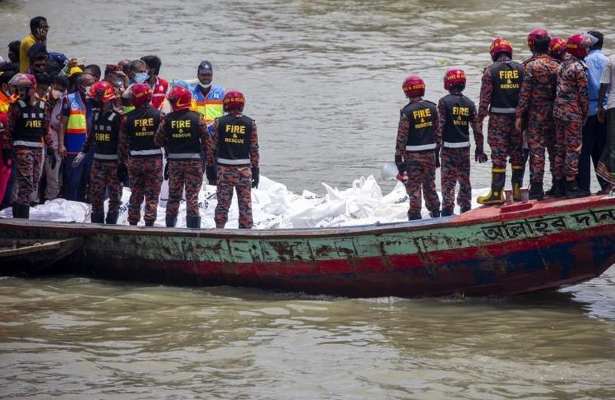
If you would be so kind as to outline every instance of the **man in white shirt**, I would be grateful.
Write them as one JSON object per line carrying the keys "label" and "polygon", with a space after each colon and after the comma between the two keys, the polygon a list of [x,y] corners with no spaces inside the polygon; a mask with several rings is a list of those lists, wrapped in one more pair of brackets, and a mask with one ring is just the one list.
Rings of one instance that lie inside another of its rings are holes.
{"label": "man in white shirt", "polygon": [[598,111],[598,119],[602,122],[606,121],[607,125],[606,140],[606,144],[601,158],[596,169],[597,174],[610,184],[599,193],[604,195],[615,188],[615,55],[612,55],[609,59],[608,63],[603,72],[601,79],[598,104],[600,105]]}

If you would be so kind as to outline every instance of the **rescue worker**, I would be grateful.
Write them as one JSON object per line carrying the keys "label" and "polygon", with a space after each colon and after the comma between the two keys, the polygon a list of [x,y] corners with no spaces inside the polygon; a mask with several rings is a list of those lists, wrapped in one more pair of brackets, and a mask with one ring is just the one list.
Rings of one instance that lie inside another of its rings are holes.
{"label": "rescue worker", "polygon": [[[6,71],[0,71],[0,149],[2,149],[0,164],[0,204],[3,204],[11,176],[12,172],[12,152],[10,144],[5,141],[7,135],[9,110],[11,105],[18,99],[9,85],[9,83],[15,74],[15,70],[8,70]],[[6,197],[10,198],[10,195]]]}
{"label": "rescue worker", "polygon": [[242,114],[245,103],[245,96],[240,91],[228,91],[223,98],[223,107],[225,115],[215,120],[211,144],[208,148],[208,166],[210,170],[213,165],[217,163],[217,205],[215,211],[215,218],[216,228],[225,228],[233,195],[233,187],[236,191],[238,199],[239,219],[239,229],[252,229],[253,223],[251,200],[251,188],[257,188],[259,181],[259,149],[256,124],[254,120]]}
{"label": "rescue worker", "polygon": [[556,94],[553,113],[555,120],[555,132],[556,136],[554,177],[556,188],[554,196],[578,197],[586,194],[577,186],[578,165],[582,144],[582,127],[588,113],[588,82],[585,63],[581,60],[588,54],[589,40],[582,34],[576,34],[568,38],[566,48],[571,57],[562,63],[559,69]]}
{"label": "rescue worker", "polygon": [[439,165],[438,159],[441,142],[437,108],[435,104],[422,98],[425,92],[425,83],[418,75],[412,75],[407,77],[403,83],[402,88],[410,102],[401,110],[396,142],[395,161],[399,173],[398,178],[405,183],[410,205],[408,213],[408,220],[421,220],[421,189],[428,209],[432,218],[440,217],[440,203],[435,186],[435,172]]}
{"label": "rescue worker", "polygon": [[199,214],[198,197],[202,184],[204,169],[203,161],[207,153],[208,134],[203,121],[199,114],[190,110],[192,97],[189,90],[180,86],[175,86],[169,94],[168,98],[173,111],[165,117],[155,137],[155,144],[165,147],[167,158],[166,172],[168,167],[168,171],[169,191],[166,212],[166,227],[175,227],[181,198],[185,187],[186,207],[186,227],[197,229],[201,227],[201,218]]}
{"label": "rescue worker", "polygon": [[567,53],[566,48],[566,40],[558,37],[551,38],[549,45],[549,55],[555,60],[560,63],[569,59],[571,55]]}
{"label": "rescue worker", "polygon": [[525,65],[524,75],[516,113],[516,129],[520,131],[523,127],[527,127],[526,136],[530,153],[530,188],[529,195],[530,199],[542,200],[544,196],[543,186],[545,163],[545,147],[548,151],[552,175],[554,171],[554,150],[555,136],[553,122],[553,104],[556,89],[559,64],[547,54],[550,41],[549,36],[536,36],[533,41],[532,47],[534,55],[533,59]]}
{"label": "rescue worker", "polygon": [[88,111],[86,100],[86,89],[94,83],[94,78],[88,74],[81,73],[75,80],[77,89],[76,91],[67,95],[63,103],[63,113],[60,126],[60,131],[58,135],[60,154],[64,158],[63,171],[63,197],[69,200],[80,201],[84,199],[83,194],[82,179],[84,172],[88,169],[87,160],[76,166],[73,165],[73,161],[83,146],[86,138],[89,127],[87,115]]}
{"label": "rescue worker", "polygon": [[140,220],[141,205],[145,197],[144,221],[146,226],[153,226],[157,215],[157,209],[162,180],[162,152],[160,146],[155,144],[154,137],[160,123],[160,112],[151,107],[150,101],[152,92],[148,85],[143,84],[134,84],[131,88],[131,101],[135,109],[126,115],[120,131],[120,152],[122,161],[127,160],[128,172],[132,192],[129,200],[128,221],[130,225],[137,225]]}
{"label": "rescue worker", "polygon": [[148,78],[147,78],[146,82],[152,90],[152,98],[151,103],[153,108],[161,110],[167,93],[169,89],[169,85],[167,81],[159,76],[161,66],[161,62],[160,58],[154,55],[151,55],[140,58],[146,65]]}
{"label": "rescue worker", "polygon": [[478,116],[478,121],[481,126],[485,118],[489,115],[488,134],[488,142],[491,148],[492,170],[492,182],[490,192],[484,196],[478,196],[478,204],[500,204],[504,202],[503,190],[505,183],[507,158],[512,163],[512,180],[513,198],[517,201],[521,200],[521,191],[523,172],[522,134],[515,126],[515,116],[519,93],[523,77],[523,69],[522,65],[511,60],[513,51],[512,46],[507,40],[499,37],[493,40],[490,47],[490,52],[493,63],[485,69],[482,78]]}
{"label": "rescue worker", "polygon": [[[94,145],[95,150],[91,170],[89,193],[89,198],[92,206],[91,223],[99,223],[116,224],[119,214],[122,188],[121,177],[126,174],[126,167],[120,163],[118,147],[121,116],[114,108],[116,97],[114,87],[106,81],[98,81],[90,89],[88,95],[94,107],[92,128],[89,133],[81,151],[72,163],[78,165],[86,156]],[[108,211],[105,220],[104,203],[106,193],[108,193],[109,199]]]}
{"label": "rescue worker", "polygon": [[477,111],[474,102],[462,94],[466,84],[466,77],[464,71],[460,69],[449,69],[446,73],[444,79],[444,88],[449,91],[449,94],[441,98],[438,104],[439,132],[436,137],[442,137],[441,162],[442,217],[453,215],[455,200],[455,187],[459,181],[459,191],[457,200],[461,213],[471,210],[470,155],[470,147],[469,128],[472,128],[476,145],[475,160],[480,163],[487,162],[487,157],[483,149],[483,141],[482,126],[477,123]]}
{"label": "rescue worker", "polygon": [[[17,196],[13,206],[13,218],[29,218],[29,212],[32,193],[37,186],[41,175],[43,140],[47,145],[49,151],[51,142],[48,130],[48,114],[47,105],[35,96],[36,86],[35,78],[29,74],[16,74],[9,83],[18,90],[19,98],[15,103],[11,104],[9,111],[9,124],[5,143],[12,145],[16,166],[16,183],[18,187]],[[52,150],[46,154],[52,160],[56,159]]]}

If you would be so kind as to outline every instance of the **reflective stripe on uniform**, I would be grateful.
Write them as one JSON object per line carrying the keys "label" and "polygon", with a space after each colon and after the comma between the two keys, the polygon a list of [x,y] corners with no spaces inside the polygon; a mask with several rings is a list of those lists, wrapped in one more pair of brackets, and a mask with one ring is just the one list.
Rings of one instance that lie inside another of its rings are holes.
{"label": "reflective stripe on uniform", "polygon": [[118,155],[116,154],[106,154],[94,153],[94,159],[103,160],[118,160]]}
{"label": "reflective stripe on uniform", "polygon": [[20,140],[15,140],[13,143],[14,146],[22,146],[36,148],[42,148],[43,146],[44,145],[40,142],[35,142]]}
{"label": "reflective stripe on uniform", "polygon": [[200,153],[170,153],[166,155],[168,159],[201,159],[202,157]]}
{"label": "reflective stripe on uniform", "polygon": [[516,112],[516,108],[506,108],[496,107],[492,107],[490,110],[491,113],[506,114],[515,114]]}
{"label": "reflective stripe on uniform", "polygon": [[130,153],[131,156],[139,156],[158,155],[163,153],[160,149],[151,149],[149,150],[131,150]]}
{"label": "reflective stripe on uniform", "polygon": [[233,159],[217,158],[217,162],[221,164],[232,165],[241,165],[250,164],[250,159]]}
{"label": "reflective stripe on uniform", "polygon": [[430,143],[432,144],[418,145],[413,146],[407,145],[405,148],[406,151],[415,151],[432,150],[436,148],[436,144],[434,143]]}
{"label": "reflective stripe on uniform", "polygon": [[463,148],[471,146],[469,141],[463,142],[448,142],[444,141],[443,143],[443,147],[446,148]]}

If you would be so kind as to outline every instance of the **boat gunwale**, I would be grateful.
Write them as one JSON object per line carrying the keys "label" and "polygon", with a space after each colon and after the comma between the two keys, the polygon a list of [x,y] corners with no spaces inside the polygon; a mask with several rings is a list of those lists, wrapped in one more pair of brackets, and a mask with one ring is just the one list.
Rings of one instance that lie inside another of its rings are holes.
{"label": "boat gunwale", "polygon": [[237,229],[219,229],[213,228],[196,230],[183,228],[151,227],[123,225],[109,225],[74,222],[61,222],[38,220],[28,220],[8,218],[0,218],[0,227],[10,227],[29,230],[40,229],[56,229],[69,232],[73,235],[120,234],[124,235],[167,236],[198,238],[248,239],[312,238],[337,236],[378,235],[384,234],[413,232],[446,228],[456,228],[481,224],[496,223],[542,216],[557,213],[567,213],[590,208],[599,208],[605,206],[615,206],[615,198],[604,196],[592,196],[581,199],[571,199],[567,200],[555,199],[541,202],[531,201],[533,207],[516,211],[505,212],[505,207],[486,206],[472,210],[478,212],[491,212],[488,216],[481,218],[472,216],[472,211],[461,215],[434,219],[339,227],[305,228],[249,230]]}

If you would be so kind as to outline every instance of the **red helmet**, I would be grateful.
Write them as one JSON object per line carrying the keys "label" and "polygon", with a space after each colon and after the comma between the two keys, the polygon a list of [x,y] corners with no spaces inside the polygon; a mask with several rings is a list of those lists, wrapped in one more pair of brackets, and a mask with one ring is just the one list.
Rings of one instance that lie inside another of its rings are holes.
{"label": "red helmet", "polygon": [[102,101],[103,103],[107,103],[116,99],[116,96],[114,88],[112,84],[106,81],[98,81],[91,86],[89,92],[87,93],[88,97]]}
{"label": "red helmet", "polygon": [[35,76],[31,74],[22,73],[18,73],[9,80],[8,85],[16,87],[23,87],[36,88],[37,82]]}
{"label": "red helmet", "polygon": [[588,38],[583,34],[575,34],[568,38],[566,45],[566,51],[573,56],[581,59],[587,56],[590,43]]}
{"label": "red helmet", "polygon": [[240,92],[235,90],[231,90],[226,93],[223,100],[223,108],[225,112],[242,112],[245,104],[245,99],[244,95]]}
{"label": "red helmet", "polygon": [[563,38],[555,37],[550,40],[549,47],[549,55],[554,58],[559,59],[561,59],[564,54],[565,54],[566,50],[566,42]]}
{"label": "red helmet", "polygon": [[498,58],[499,54],[504,53],[511,57],[513,52],[512,46],[510,42],[500,37],[496,37],[492,42],[490,48],[490,52],[491,56],[494,61]]}
{"label": "red helmet", "polygon": [[186,110],[190,109],[192,98],[191,92],[187,89],[181,86],[174,86],[170,92],[167,97],[174,111]]}
{"label": "red helmet", "polygon": [[152,95],[152,91],[149,86],[150,85],[144,84],[134,84],[131,88],[132,100],[132,104],[136,107],[140,107],[150,102]]}
{"label": "red helmet", "polygon": [[536,28],[529,32],[527,39],[528,46],[533,52],[534,48],[535,42],[537,39],[544,38],[548,38],[549,34],[548,33],[545,29],[541,28]]}
{"label": "red helmet", "polygon": [[452,68],[447,71],[444,77],[444,87],[446,90],[450,90],[455,87],[460,86],[465,87],[466,81],[466,77],[464,71],[460,69],[456,68]]}
{"label": "red helmet", "polygon": [[425,84],[423,80],[417,75],[410,75],[403,81],[402,89],[408,98],[420,97],[424,96],[425,92]]}

